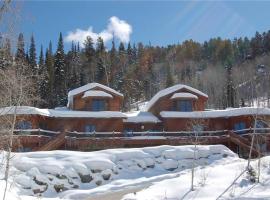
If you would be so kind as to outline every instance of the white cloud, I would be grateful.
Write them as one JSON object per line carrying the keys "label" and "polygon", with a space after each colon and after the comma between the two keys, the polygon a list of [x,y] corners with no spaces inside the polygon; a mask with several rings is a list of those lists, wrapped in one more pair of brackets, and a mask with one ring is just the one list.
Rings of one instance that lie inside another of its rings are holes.
{"label": "white cloud", "polygon": [[114,16],[110,18],[106,29],[105,29],[99,33],[94,32],[92,26],[85,30],[79,29],[74,30],[76,31],[71,31],[66,35],[65,40],[67,42],[72,42],[72,41],[76,42],[80,42],[80,44],[83,44],[87,36],[89,36],[94,40],[92,41],[96,42],[98,37],[104,38],[103,39],[105,43],[109,41],[114,37],[122,42],[127,43],[130,41],[130,36],[132,32],[132,26],[125,21],[124,20],[120,20],[118,17]]}

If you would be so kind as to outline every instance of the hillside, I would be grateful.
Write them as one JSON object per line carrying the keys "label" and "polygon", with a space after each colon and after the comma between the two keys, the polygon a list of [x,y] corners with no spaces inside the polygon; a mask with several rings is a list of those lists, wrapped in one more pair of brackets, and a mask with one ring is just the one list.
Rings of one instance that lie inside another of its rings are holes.
{"label": "hillside", "polygon": [[[129,110],[135,102],[148,101],[157,91],[178,83],[186,84],[196,88],[210,95],[208,107],[213,108],[237,107],[251,104],[252,100],[261,97],[270,99],[269,81],[270,51],[270,30],[262,33],[257,32],[252,38],[242,37],[231,40],[217,37],[203,42],[197,42],[193,40],[186,40],[181,43],[162,46],[145,45],[141,43],[116,44],[113,42],[108,49],[102,38],[98,39],[96,43],[89,35],[83,44],[72,44],[72,48],[65,53],[63,37],[60,33],[56,52],[51,49],[55,44],[50,43],[45,52],[42,48],[38,57],[36,50],[34,36],[31,37],[29,52],[25,52],[24,37],[21,32],[18,37],[16,52],[22,52],[15,54],[8,48],[11,44],[9,40],[3,41],[0,47],[0,61],[2,73],[7,74],[11,68],[20,71],[31,84],[31,93],[36,97],[27,104],[44,108],[52,108],[60,106],[66,106],[67,101],[66,94],[73,89],[91,82],[96,82],[106,85],[123,93],[126,99],[123,110]],[[5,83],[4,76],[2,82]]]}

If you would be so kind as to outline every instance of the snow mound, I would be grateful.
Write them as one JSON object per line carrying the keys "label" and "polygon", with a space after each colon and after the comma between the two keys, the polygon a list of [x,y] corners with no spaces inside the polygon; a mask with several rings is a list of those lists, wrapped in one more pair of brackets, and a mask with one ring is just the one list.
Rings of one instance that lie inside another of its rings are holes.
{"label": "snow mound", "polygon": [[[91,152],[58,151],[42,152],[14,153],[12,156],[10,173],[15,175],[9,181],[10,185],[15,182],[14,190],[10,190],[19,196],[23,195],[28,196],[42,196],[46,198],[58,197],[59,195],[64,198],[70,199],[77,198],[77,193],[81,199],[89,196],[89,192],[98,188],[106,188],[106,185],[113,182],[117,185],[136,179],[142,180],[146,177],[154,175],[163,175],[192,167],[192,163],[195,154],[197,161],[197,165],[205,165],[224,160],[235,159],[239,157],[223,145],[209,146],[199,146],[195,150],[193,146],[163,146],[142,148],[126,149],[110,149],[101,151]],[[1,177],[5,174],[2,168],[0,173]],[[0,182],[0,189],[4,182]],[[4,151],[1,155],[3,158]]]}

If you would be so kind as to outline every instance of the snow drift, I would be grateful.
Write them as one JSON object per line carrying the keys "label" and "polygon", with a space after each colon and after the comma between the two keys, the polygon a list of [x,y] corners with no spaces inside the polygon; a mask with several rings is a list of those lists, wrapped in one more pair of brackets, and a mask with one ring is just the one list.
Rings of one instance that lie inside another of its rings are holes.
{"label": "snow drift", "polygon": [[[112,149],[94,152],[51,151],[47,152],[14,153],[12,156],[9,183],[11,187],[9,195],[11,199],[16,199],[16,195],[22,198],[32,196],[42,196],[45,198],[51,198],[82,199],[98,193],[111,187],[115,189],[120,186],[136,180],[133,184],[137,181],[142,181],[147,177],[166,175],[176,172],[191,168],[194,154],[194,146],[160,146],[158,147],[150,147],[138,149]],[[198,146],[198,150],[195,152],[197,165],[203,166],[223,160],[234,159],[238,159],[238,156],[222,145],[213,145],[211,146]],[[0,190],[3,190],[4,181],[0,181]],[[2,167],[0,175],[3,179],[4,172]],[[2,161],[5,155],[3,151],[0,158]],[[110,186],[109,187],[109,183],[114,183]],[[100,186],[101,190],[97,190]]]}

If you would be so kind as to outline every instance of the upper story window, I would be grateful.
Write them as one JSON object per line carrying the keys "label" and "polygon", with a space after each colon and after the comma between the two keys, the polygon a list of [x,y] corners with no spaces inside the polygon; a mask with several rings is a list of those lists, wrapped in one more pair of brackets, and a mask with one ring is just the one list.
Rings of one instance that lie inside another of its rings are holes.
{"label": "upper story window", "polygon": [[92,102],[92,111],[105,111],[106,109],[106,101],[103,99],[94,99]]}
{"label": "upper story window", "polygon": [[193,110],[192,105],[192,101],[190,100],[177,100],[176,103],[175,107],[176,111],[187,112],[189,112]]}

